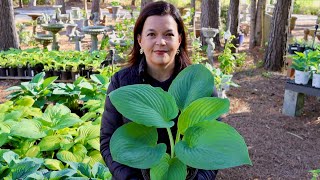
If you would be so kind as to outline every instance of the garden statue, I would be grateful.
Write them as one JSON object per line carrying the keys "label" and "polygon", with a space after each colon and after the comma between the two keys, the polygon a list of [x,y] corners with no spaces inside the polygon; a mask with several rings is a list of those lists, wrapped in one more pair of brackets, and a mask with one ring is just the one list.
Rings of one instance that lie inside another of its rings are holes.
{"label": "garden statue", "polygon": [[215,45],[213,41],[213,39],[219,31],[218,29],[212,28],[203,28],[205,27],[201,28],[201,31],[203,35],[206,39],[205,40],[207,43],[208,44],[207,51],[208,60],[213,64],[213,59],[214,55],[213,57],[215,46]]}
{"label": "garden statue", "polygon": [[206,38],[205,42],[206,41],[208,45],[207,48],[207,50],[206,50],[208,58],[213,65],[213,61],[214,53],[215,45],[213,41],[213,38]]}
{"label": "garden statue", "polygon": [[74,36],[72,38],[75,42],[75,50],[80,51],[82,51],[82,47],[81,44],[82,46],[81,40],[86,36],[83,34],[81,34],[81,32],[77,30],[76,29]]}

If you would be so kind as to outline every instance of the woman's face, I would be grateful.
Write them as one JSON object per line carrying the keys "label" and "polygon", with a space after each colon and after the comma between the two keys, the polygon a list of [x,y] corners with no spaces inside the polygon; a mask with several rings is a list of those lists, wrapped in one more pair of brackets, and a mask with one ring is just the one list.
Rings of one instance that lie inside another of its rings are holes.
{"label": "woman's face", "polygon": [[181,42],[181,37],[178,32],[178,26],[173,17],[169,15],[163,16],[149,16],[146,20],[143,26],[142,33],[138,37],[138,42],[144,52],[148,66],[152,66],[153,68],[162,67],[166,67],[170,65],[174,65],[174,59]]}

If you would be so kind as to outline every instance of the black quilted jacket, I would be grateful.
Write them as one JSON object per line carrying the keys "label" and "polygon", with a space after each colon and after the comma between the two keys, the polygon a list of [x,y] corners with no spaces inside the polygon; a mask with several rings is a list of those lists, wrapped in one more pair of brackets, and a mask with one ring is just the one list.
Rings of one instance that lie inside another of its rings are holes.
{"label": "black quilted jacket", "polygon": [[[110,149],[109,145],[111,137],[117,128],[130,121],[122,116],[115,108],[112,104],[108,96],[107,96],[105,104],[105,109],[103,115],[101,124],[100,139],[100,150],[104,160],[109,169],[113,176],[113,180],[143,180],[142,174],[140,169],[131,168],[125,165],[120,164],[114,161],[111,156]],[[146,73],[146,63],[143,59],[139,65],[133,66],[123,69],[118,72],[112,77],[111,82],[108,88],[108,94],[112,91],[120,87],[128,85],[137,84],[149,84],[155,87],[160,87],[164,90],[167,91],[169,87],[173,80],[182,69],[176,68],[172,76],[167,80],[163,82],[159,82]],[[170,152],[170,144],[168,136],[166,129],[158,129],[158,143],[165,143],[167,146],[167,152],[171,153]],[[216,171],[212,171],[198,170],[198,173],[195,179],[202,180],[210,180],[215,179]],[[177,128],[176,125],[170,129],[172,129],[173,137],[175,137],[176,132]],[[177,65],[174,67],[178,67]]]}

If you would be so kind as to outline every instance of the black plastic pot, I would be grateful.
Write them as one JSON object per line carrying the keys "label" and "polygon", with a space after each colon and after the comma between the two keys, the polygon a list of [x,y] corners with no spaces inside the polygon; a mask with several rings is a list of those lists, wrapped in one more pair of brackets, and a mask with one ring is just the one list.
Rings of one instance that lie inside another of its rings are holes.
{"label": "black plastic pot", "polygon": [[34,73],[33,68],[32,68],[29,66],[27,66],[26,71],[26,76],[33,77],[34,75]]}
{"label": "black plastic pot", "polygon": [[71,79],[71,72],[69,71],[61,71],[61,80],[67,80]]}
{"label": "black plastic pot", "polygon": [[80,75],[79,71],[75,71],[77,72],[71,72],[71,78],[74,82]]}
{"label": "black plastic pot", "polygon": [[0,68],[0,76],[2,77],[6,77],[8,75],[7,68]]}
{"label": "black plastic pot", "polygon": [[53,76],[58,76],[58,79],[56,80],[60,80],[61,75],[61,71],[58,71],[54,70],[53,72]]}
{"label": "black plastic pot", "polygon": [[25,77],[26,75],[26,68],[24,67],[18,67],[17,70],[17,75],[20,77]]}
{"label": "black plastic pot", "polygon": [[45,71],[45,78],[52,77],[53,75],[53,71],[51,70],[47,71]]}
{"label": "black plastic pot", "polygon": [[33,69],[34,70],[34,74],[37,74],[42,72],[44,67],[44,65],[40,63],[39,63],[35,65]]}
{"label": "black plastic pot", "polygon": [[17,68],[15,67],[9,67],[8,70],[8,76],[14,76],[12,77],[17,76]]}

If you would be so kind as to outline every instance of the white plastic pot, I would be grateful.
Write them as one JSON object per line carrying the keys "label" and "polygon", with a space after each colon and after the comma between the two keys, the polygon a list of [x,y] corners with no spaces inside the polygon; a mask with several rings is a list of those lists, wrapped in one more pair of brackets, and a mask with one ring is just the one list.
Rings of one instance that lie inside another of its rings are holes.
{"label": "white plastic pot", "polygon": [[320,88],[320,74],[315,74],[314,72],[312,82],[312,86],[316,88]]}
{"label": "white plastic pot", "polygon": [[295,83],[298,84],[306,85],[308,83],[310,75],[310,71],[306,72],[297,70],[295,70]]}

